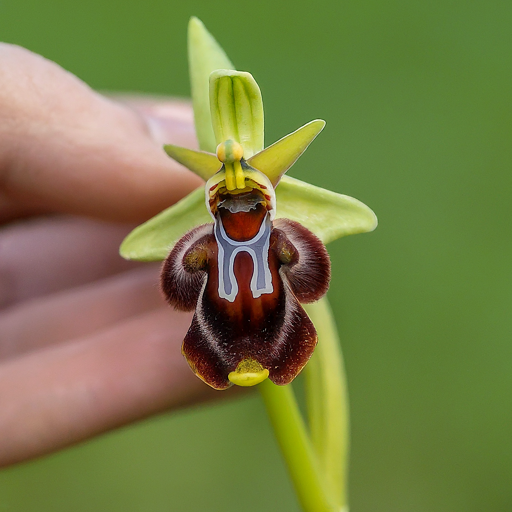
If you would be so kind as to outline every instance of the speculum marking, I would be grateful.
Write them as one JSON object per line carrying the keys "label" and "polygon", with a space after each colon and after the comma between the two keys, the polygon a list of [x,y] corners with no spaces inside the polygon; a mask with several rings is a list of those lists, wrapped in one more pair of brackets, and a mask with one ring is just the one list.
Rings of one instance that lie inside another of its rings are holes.
{"label": "speculum marking", "polygon": [[219,283],[218,291],[219,297],[234,302],[238,293],[239,287],[234,271],[235,257],[242,252],[246,252],[251,256],[253,263],[253,272],[250,285],[253,298],[258,298],[264,294],[273,293],[272,277],[268,263],[270,239],[272,225],[268,212],[264,218],[257,234],[249,241],[236,241],[231,239],[226,232],[219,214],[215,219],[214,232],[218,247],[218,261]]}

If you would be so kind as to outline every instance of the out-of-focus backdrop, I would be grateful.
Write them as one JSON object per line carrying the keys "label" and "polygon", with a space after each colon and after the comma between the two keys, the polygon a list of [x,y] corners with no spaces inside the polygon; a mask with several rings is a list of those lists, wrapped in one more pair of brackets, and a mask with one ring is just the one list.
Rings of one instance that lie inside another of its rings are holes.
{"label": "out-of-focus backdrop", "polygon": [[[512,510],[512,58],[512,3],[494,0],[425,2],[402,0],[324,1],[234,1],[89,0],[85,2],[21,0],[0,1],[0,39],[27,47],[60,64],[97,89],[187,96],[186,28],[189,15],[198,15],[228,52],[238,69],[251,71],[263,89],[268,144],[313,118],[326,118],[327,128],[291,172],[294,176],[357,198],[374,208],[381,222],[375,233],[346,238],[332,244],[333,277],[330,295],[340,330],[349,381],[352,422],[350,490],[352,512],[502,512]],[[258,396],[152,419],[37,461],[0,472],[0,511],[31,512],[229,511],[299,510]]]}

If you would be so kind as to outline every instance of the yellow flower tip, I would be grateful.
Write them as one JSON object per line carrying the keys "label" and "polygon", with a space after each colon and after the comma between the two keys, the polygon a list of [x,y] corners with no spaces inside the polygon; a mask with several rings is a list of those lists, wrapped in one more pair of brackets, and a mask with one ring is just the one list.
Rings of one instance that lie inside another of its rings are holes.
{"label": "yellow flower tip", "polygon": [[228,378],[230,382],[236,385],[246,387],[257,385],[270,376],[268,369],[263,368],[259,362],[251,358],[246,358],[239,363],[235,371],[229,373]]}
{"label": "yellow flower tip", "polygon": [[242,145],[235,141],[231,140],[227,140],[227,141],[220,143],[217,147],[216,153],[219,160],[224,163],[230,163],[239,162],[243,157],[244,151]]}
{"label": "yellow flower tip", "polygon": [[219,144],[216,151],[218,160],[224,164],[226,175],[225,179],[227,189],[229,192],[246,189],[244,173],[241,164],[244,152],[242,145],[234,140],[229,139]]}

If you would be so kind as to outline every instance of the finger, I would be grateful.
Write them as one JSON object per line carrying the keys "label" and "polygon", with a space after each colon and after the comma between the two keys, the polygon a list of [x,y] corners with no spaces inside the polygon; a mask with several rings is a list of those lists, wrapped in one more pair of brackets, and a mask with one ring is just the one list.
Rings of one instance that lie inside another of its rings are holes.
{"label": "finger", "polygon": [[210,398],[227,396],[210,388],[195,377],[179,352],[179,346],[188,326],[189,318],[186,314],[179,325],[164,311],[149,313],[96,335],[77,341],[36,352],[4,363],[0,368],[0,465],[4,466],[57,450],[106,431],[162,411]]}
{"label": "finger", "polygon": [[107,328],[112,325],[157,308],[166,308],[170,317],[176,316],[176,321],[181,321],[181,315],[175,312],[164,303],[158,287],[159,266],[152,265],[147,267],[134,269],[99,281],[23,303],[0,312],[0,360],[12,357],[31,350],[77,338],[86,336]]}
{"label": "finger", "polygon": [[104,222],[69,216],[49,216],[47,217],[27,220],[10,225],[0,229],[0,308],[9,306],[22,301],[64,289],[75,287],[132,268],[140,264],[125,261],[119,255],[117,248],[132,226]]}
{"label": "finger", "polygon": [[[0,75],[3,84],[0,90],[0,109],[2,116],[0,127],[0,188],[5,199],[0,208],[6,218],[10,216],[9,201],[22,208],[83,214],[111,220],[132,221],[145,220],[176,201],[201,183],[197,177],[168,158],[161,147],[161,141],[156,141],[151,132],[159,123],[158,116],[153,117],[151,128],[136,110],[101,96],[55,64],[26,50],[4,43],[0,47]],[[166,124],[160,135],[168,138],[167,142],[193,145],[191,113],[185,122],[183,103],[167,103]]]}
{"label": "finger", "polygon": [[161,145],[165,144],[171,139],[175,140],[174,144],[186,146],[197,146],[196,141],[193,112],[190,105],[190,102],[181,100],[171,99],[167,97],[135,94],[112,93],[108,97],[131,108],[144,118],[152,135],[153,139]]}
{"label": "finger", "polygon": [[47,209],[38,206],[33,204],[22,204],[18,201],[10,197],[0,188],[0,223],[5,223],[9,221],[35,215],[47,213]]}

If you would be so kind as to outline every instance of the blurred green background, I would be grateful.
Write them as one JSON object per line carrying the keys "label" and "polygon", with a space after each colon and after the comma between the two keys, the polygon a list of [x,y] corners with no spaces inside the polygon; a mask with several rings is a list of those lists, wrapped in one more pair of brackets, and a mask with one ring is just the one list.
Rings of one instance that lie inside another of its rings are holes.
{"label": "blurred green background", "polygon": [[[370,205],[381,219],[376,232],[332,243],[333,277],[330,295],[339,325],[349,380],[352,421],[350,491],[352,512],[502,512],[512,510],[512,269],[511,206],[512,178],[512,1],[419,1],[402,0],[324,1],[173,1],[93,0],[85,2],[22,0],[0,0],[0,39],[22,45],[53,60],[98,89],[188,95],[186,28],[189,15],[199,15],[241,70],[251,71],[264,91],[267,144],[315,117],[327,119],[327,128],[293,170],[292,175],[355,197]],[[157,418],[34,462],[0,472],[0,511],[44,512],[137,511],[298,511],[298,507],[257,394],[248,398]]]}

